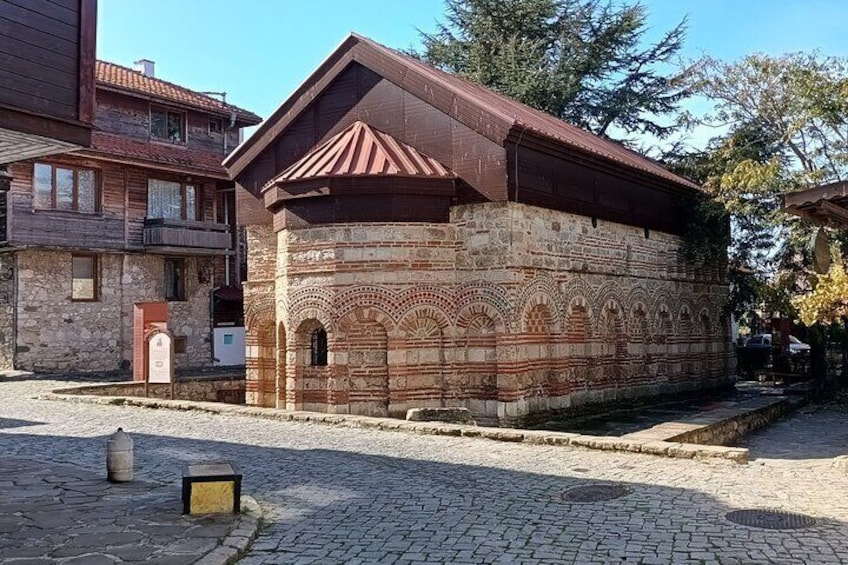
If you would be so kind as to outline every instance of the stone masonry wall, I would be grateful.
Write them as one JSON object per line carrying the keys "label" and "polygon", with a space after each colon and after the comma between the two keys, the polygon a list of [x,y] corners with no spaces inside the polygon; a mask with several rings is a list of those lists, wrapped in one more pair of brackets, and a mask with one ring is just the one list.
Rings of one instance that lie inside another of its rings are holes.
{"label": "stone masonry wall", "polygon": [[[681,262],[679,237],[602,221],[593,226],[590,218],[513,203],[490,203],[454,207],[448,224],[342,224],[281,231],[275,235],[257,230],[249,254],[250,273],[268,275],[271,252],[276,249],[274,289],[266,278],[250,281],[246,299],[248,333],[255,335],[255,371],[248,373],[248,402],[296,409],[401,416],[412,407],[467,406],[479,421],[513,422],[534,414],[570,409],[585,403],[616,402],[639,396],[682,391],[725,383],[735,372],[728,327],[721,313],[728,292],[717,268],[697,270]],[[327,366],[310,365],[310,335],[322,327],[328,334],[329,353]],[[251,396],[251,388],[265,393]]]}
{"label": "stone masonry wall", "polygon": [[277,358],[276,329],[276,298],[274,292],[274,279],[277,266],[277,240],[271,226],[258,225],[246,227],[245,236],[250,258],[248,262],[248,280],[244,284],[245,323],[247,328],[246,335],[246,396],[248,404],[270,406],[276,405],[278,380],[276,374]]}
{"label": "stone masonry wall", "polygon": [[[178,400],[200,401],[211,402],[238,399],[243,395],[245,380],[226,377],[202,377],[200,378],[177,378],[174,384],[174,397]],[[108,396],[125,397],[145,397],[145,384],[138,382],[121,382],[86,386],[55,390],[54,392],[62,394]],[[169,384],[149,384],[147,392],[149,398],[170,399],[171,388]]]}
{"label": "stone masonry wall", "polygon": [[14,287],[16,274],[14,254],[0,254],[0,371],[12,370],[14,358],[15,314]]}
{"label": "stone masonry wall", "polygon": [[[99,254],[100,274],[99,300],[92,302],[76,302],[71,300],[71,253],[55,251],[27,250],[17,252],[18,310],[15,368],[42,372],[128,370],[131,366],[133,344],[132,331],[132,308],[134,303],[164,299],[164,257],[147,254]],[[209,298],[211,287],[211,258],[187,258],[186,263],[186,302],[169,302],[169,326],[176,336],[186,336],[186,353],[175,355],[176,367],[197,367],[211,365],[211,333],[209,315]]]}

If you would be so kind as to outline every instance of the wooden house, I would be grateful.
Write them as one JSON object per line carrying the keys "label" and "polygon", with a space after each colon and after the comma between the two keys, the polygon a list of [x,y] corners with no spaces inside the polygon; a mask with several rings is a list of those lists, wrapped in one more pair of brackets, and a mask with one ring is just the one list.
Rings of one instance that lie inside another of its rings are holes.
{"label": "wooden house", "polygon": [[[0,249],[0,269],[14,307],[1,323],[3,338],[0,368],[46,371],[83,371],[129,369],[133,358],[133,305],[141,302],[168,301],[168,326],[175,335],[176,367],[212,365],[223,358],[213,346],[215,321],[239,326],[240,296],[233,186],[220,162],[239,143],[241,128],[259,123],[259,117],[220,99],[156,78],[153,61],[141,60],[137,70],[103,61],[96,61],[96,104],[89,146],[66,154],[37,156],[10,164],[11,184],[7,202],[6,235]],[[237,329],[220,343],[239,352]]]}

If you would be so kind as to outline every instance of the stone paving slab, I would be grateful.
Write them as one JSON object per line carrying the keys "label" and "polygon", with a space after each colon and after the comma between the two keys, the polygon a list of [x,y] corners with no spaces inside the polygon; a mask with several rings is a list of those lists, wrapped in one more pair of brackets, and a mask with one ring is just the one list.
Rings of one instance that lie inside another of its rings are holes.
{"label": "stone paving slab", "polygon": [[[470,436],[386,433],[378,428],[352,428],[224,413],[142,409],[134,406],[46,401],[38,396],[62,384],[39,381],[0,383],[0,454],[74,464],[101,473],[103,439],[119,425],[132,434],[135,442],[137,477],[146,482],[169,481],[185,463],[214,459],[235,461],[244,475],[243,488],[260,500],[264,521],[255,542],[241,561],[242,565],[394,563],[400,565],[448,563],[607,564],[747,564],[848,563],[848,507],[842,494],[848,491],[848,472],[836,462],[848,452],[848,417],[829,411],[802,413],[756,432],[748,442],[753,460],[747,465],[725,465],[716,460],[693,460],[512,441],[484,441]],[[776,509],[814,517],[815,525],[799,530],[768,530],[734,524],[725,517],[728,512],[746,509]],[[581,486],[625,486],[629,494],[610,501],[578,502],[566,500],[563,494]]]}
{"label": "stone paving slab", "polygon": [[638,453],[686,459],[706,459],[745,464],[748,460],[748,450],[744,448],[705,445],[675,441],[658,440],[650,434],[643,437],[594,436],[552,431],[483,427],[472,425],[409,421],[387,418],[287,410],[210,402],[76,394],[74,388],[63,388],[41,395],[43,399],[83,403],[127,406],[248,416],[258,418],[297,422],[314,423],[348,427],[431,435],[458,436],[481,438],[498,441],[567,446],[589,449]]}
{"label": "stone paving slab", "polygon": [[0,461],[0,488],[3,494],[0,500],[0,563],[20,565],[62,564],[73,565],[89,565],[144,562],[149,564],[178,565],[194,563],[203,557],[205,565],[222,565],[246,549],[239,539],[252,539],[257,528],[258,508],[250,499],[245,502],[251,512],[242,519],[227,515],[197,518],[181,516],[180,490],[172,485],[142,481],[114,484],[107,482],[103,476],[74,466],[23,458],[3,457]]}

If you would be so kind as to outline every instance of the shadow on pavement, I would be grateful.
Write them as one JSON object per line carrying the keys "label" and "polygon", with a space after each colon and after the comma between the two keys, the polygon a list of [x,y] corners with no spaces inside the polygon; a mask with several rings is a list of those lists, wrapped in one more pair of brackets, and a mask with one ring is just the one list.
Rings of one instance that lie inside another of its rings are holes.
{"label": "shadow on pavement", "polygon": [[[434,563],[598,562],[609,563],[704,563],[720,555],[725,563],[819,562],[822,555],[835,559],[844,546],[848,525],[839,521],[819,518],[814,526],[801,530],[774,531],[732,524],[724,516],[733,509],[703,491],[637,482],[619,483],[586,479],[578,465],[567,476],[532,473],[487,466],[455,464],[324,449],[296,450],[208,440],[198,440],[134,433],[137,478],[178,484],[185,463],[215,460],[233,461],[244,475],[243,490],[261,502],[267,522],[245,563],[293,562],[304,556],[322,563],[377,562],[387,558]],[[86,465],[94,477],[102,477],[106,437],[64,437],[0,433],[0,448],[13,455],[39,458],[50,454],[51,459]],[[569,501],[575,488],[593,485],[624,486],[626,494],[610,501]],[[489,449],[500,449],[494,441]]]}

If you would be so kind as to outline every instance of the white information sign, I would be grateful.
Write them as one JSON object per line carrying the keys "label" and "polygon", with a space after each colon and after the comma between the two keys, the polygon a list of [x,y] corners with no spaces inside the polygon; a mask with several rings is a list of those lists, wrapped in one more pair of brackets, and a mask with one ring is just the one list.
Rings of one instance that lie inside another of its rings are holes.
{"label": "white information sign", "polygon": [[148,361],[149,365],[148,374],[148,382],[153,383],[171,383],[173,379],[173,349],[171,337],[166,333],[162,332],[158,332],[151,337],[148,343]]}

